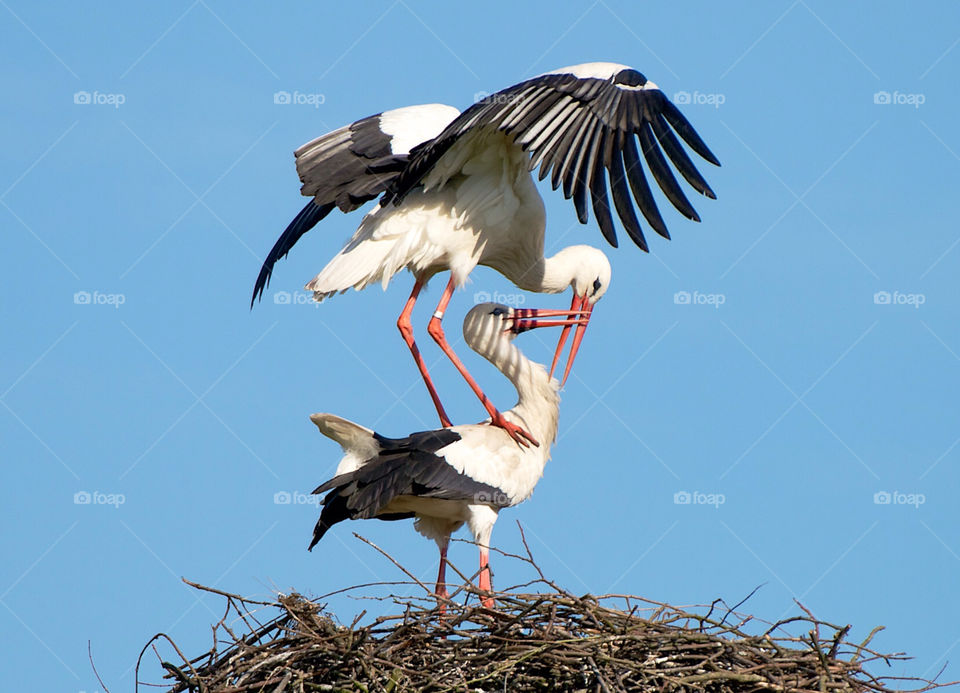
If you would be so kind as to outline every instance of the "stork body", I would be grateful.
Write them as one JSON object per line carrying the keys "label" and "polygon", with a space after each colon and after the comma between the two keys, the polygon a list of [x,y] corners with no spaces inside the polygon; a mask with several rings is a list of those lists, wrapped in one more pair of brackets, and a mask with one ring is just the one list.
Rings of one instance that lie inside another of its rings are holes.
{"label": "stork body", "polygon": [[[604,237],[614,246],[618,245],[607,190],[608,175],[616,212],[630,237],[644,251],[648,247],[632,203],[634,198],[647,222],[660,235],[670,238],[645,177],[636,140],[649,170],[670,202],[688,218],[700,221],[667,165],[664,152],[691,187],[710,198],[715,196],[675,136],[715,165],[717,160],[681,113],[651,81],[627,66],[610,63],[591,63],[562,69],[522,82],[476,103],[461,114],[450,106],[431,105],[402,108],[366,118],[304,145],[296,153],[303,194],[314,197],[288,227],[265,259],[254,292],[254,301],[268,284],[275,262],[290,250],[299,238],[336,207],[347,213],[382,194],[378,206],[365,216],[354,236],[307,286],[317,300],[374,283],[385,285],[403,268],[414,274],[414,286],[397,324],[412,353],[444,426],[451,425],[414,340],[410,316],[423,285],[436,273],[449,270],[451,274],[427,330],[477,393],[495,424],[506,427],[518,443],[537,440],[509,423],[484,395],[445,339],[441,321],[454,290],[464,284],[476,264],[488,265],[525,290],[555,294],[573,288],[571,311],[589,311],[606,290],[611,270],[603,253],[588,246],[573,246],[544,258],[545,213],[530,171],[539,168],[540,180],[552,172],[551,185],[573,200],[581,224],[588,221],[588,196]],[[585,325],[574,339],[564,379],[568,374]]]}
{"label": "stork body", "polygon": [[[464,336],[469,346],[494,364],[513,382],[518,394],[518,404],[501,415],[507,420],[526,429],[542,443],[536,447],[517,446],[507,431],[484,423],[457,426],[413,434],[407,438],[391,439],[331,414],[315,414],[311,418],[323,434],[339,442],[345,453],[334,477],[313,492],[326,494],[310,546],[311,550],[331,526],[345,519],[401,519],[414,517],[417,531],[436,542],[441,554],[436,594],[445,597],[445,562],[450,535],[466,523],[480,550],[480,589],[491,590],[488,546],[499,510],[516,505],[528,498],[541,477],[557,433],[559,385],[542,366],[526,358],[512,342],[513,335],[530,327],[554,325],[559,322],[537,323],[520,317],[520,312],[495,304],[478,304],[468,314],[464,322]],[[483,602],[489,606],[493,602],[486,596]]]}

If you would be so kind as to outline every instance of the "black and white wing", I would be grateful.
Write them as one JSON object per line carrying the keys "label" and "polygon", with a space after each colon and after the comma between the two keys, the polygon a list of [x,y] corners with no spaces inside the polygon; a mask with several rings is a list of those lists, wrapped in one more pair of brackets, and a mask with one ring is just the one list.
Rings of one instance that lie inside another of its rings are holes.
{"label": "black and white wing", "polygon": [[439,104],[428,104],[391,110],[365,118],[313,140],[295,151],[297,173],[302,183],[301,194],[313,198],[288,225],[266,257],[256,282],[251,305],[260,297],[268,285],[275,263],[287,254],[300,238],[337,207],[343,212],[350,212],[383,193],[405,167],[411,148],[434,137],[460,113],[456,108]]}
{"label": "black and white wing", "polygon": [[410,517],[410,513],[382,513],[392,500],[400,496],[442,500],[474,500],[479,497],[491,499],[507,497],[501,489],[474,479],[459,471],[437,452],[461,439],[460,434],[450,428],[413,434],[405,439],[389,439],[375,434],[376,441],[381,447],[378,456],[363,463],[359,468],[337,476],[315,489],[314,494],[325,493],[321,515],[315,527],[310,549],[318,542],[332,525],[347,519],[376,519],[395,520]]}
{"label": "black and white wing", "polygon": [[564,198],[573,198],[580,223],[588,222],[587,195],[591,198],[593,210],[603,235],[614,246],[618,246],[605,182],[608,174],[615,209],[631,239],[645,252],[648,248],[631,200],[631,192],[648,224],[661,236],[670,238],[644,173],[640,155],[666,197],[686,217],[699,222],[699,218],[671,171],[664,154],[694,190],[715,200],[715,195],[677,139],[677,135],[697,154],[716,166],[719,162],[681,112],[652,81],[630,67],[611,63],[590,63],[557,70],[531,79],[491,95],[468,108],[431,141],[413,150],[406,167],[391,186],[389,195],[396,204],[428,175],[446,154],[479,129],[495,129],[513,137],[513,141],[530,154],[529,170],[539,169],[540,181],[550,173],[553,190],[562,185]]}

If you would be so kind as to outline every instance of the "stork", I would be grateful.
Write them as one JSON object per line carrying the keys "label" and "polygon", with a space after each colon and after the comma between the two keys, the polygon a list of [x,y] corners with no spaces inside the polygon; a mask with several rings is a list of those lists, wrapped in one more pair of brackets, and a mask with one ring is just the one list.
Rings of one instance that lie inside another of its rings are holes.
{"label": "stork", "polygon": [[[315,414],[310,417],[322,433],[340,444],[345,454],[333,477],[312,492],[327,495],[309,547],[310,551],[333,525],[347,519],[376,519],[391,520],[414,518],[416,531],[437,542],[441,557],[436,588],[437,596],[446,598],[445,571],[450,535],[466,523],[480,551],[479,588],[488,593],[492,589],[489,564],[489,541],[499,510],[519,504],[530,496],[542,473],[557,433],[559,384],[541,365],[526,358],[512,342],[515,335],[531,328],[586,323],[586,318],[567,319],[566,310],[512,309],[501,304],[483,303],[472,308],[464,319],[463,332],[467,344],[508,376],[518,393],[518,403],[501,416],[536,436],[541,446],[516,446],[507,431],[484,423],[447,427],[392,440],[355,423],[330,414]],[[493,606],[492,597],[484,595],[484,606]],[[544,320],[549,317],[562,317],[558,320]]]}
{"label": "stork", "polygon": [[[440,322],[455,289],[462,286],[476,265],[490,266],[524,290],[556,294],[572,287],[571,315],[590,311],[608,287],[610,264],[598,249],[580,245],[566,248],[551,257],[544,257],[545,211],[531,174],[538,166],[540,181],[550,173],[553,190],[562,186],[564,198],[573,199],[579,222],[588,223],[587,193],[602,234],[611,245],[618,246],[605,180],[609,176],[615,210],[632,241],[644,251],[649,249],[631,200],[631,191],[647,223],[661,236],[670,238],[644,174],[636,138],[650,172],[669,201],[687,218],[700,221],[665,160],[664,153],[694,190],[710,198],[716,197],[677,139],[678,134],[694,152],[717,166],[719,162],[688,121],[653,82],[626,65],[600,62],[567,67],[535,77],[484,98],[461,113],[451,106],[435,104],[399,108],[368,117],[304,144],[295,153],[302,194],[313,198],[287,227],[265,259],[256,282],[251,305],[264,293],[275,265],[305,233],[336,208],[349,213],[371,199],[381,198],[343,248],[306,287],[318,302],[354,287],[357,291],[375,282],[385,285],[403,267],[414,275],[414,287],[396,323],[422,375],[443,427],[451,425],[414,339],[410,316],[422,288],[433,275],[448,270],[451,274],[427,330],[474,390],[480,390],[447,341]],[[507,421],[485,396],[480,397],[494,425],[505,427],[519,444],[536,443],[536,438]],[[562,381],[566,380],[586,328],[585,323],[577,328]],[[568,333],[562,332],[550,372],[556,365]]]}

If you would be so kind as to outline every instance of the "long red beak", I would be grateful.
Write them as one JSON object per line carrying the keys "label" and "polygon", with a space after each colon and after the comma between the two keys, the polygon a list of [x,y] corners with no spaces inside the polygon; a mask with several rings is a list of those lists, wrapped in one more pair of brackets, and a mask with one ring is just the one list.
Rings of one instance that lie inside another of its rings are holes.
{"label": "long red beak", "polygon": [[[585,325],[588,317],[579,315],[580,311],[555,310],[551,309],[514,309],[513,314],[513,322],[512,331],[518,334],[534,328],[563,326],[565,330],[575,325]],[[544,318],[565,318],[560,320],[548,320]]]}
{"label": "long red beak", "polygon": [[552,377],[558,363],[560,355],[567,339],[570,328],[573,324],[577,325],[561,384],[565,384],[584,336],[593,308],[585,296],[574,295],[571,303],[570,310],[565,313],[569,315],[577,315],[579,319],[565,326],[561,334],[549,372]]}

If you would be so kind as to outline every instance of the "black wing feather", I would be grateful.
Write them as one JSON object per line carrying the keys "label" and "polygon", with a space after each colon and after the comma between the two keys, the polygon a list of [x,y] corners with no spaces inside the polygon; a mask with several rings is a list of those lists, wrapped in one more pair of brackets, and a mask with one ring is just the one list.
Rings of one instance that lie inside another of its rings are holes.
{"label": "black wing feather", "polygon": [[[631,200],[622,158],[622,148],[618,141],[613,148],[610,164],[608,165],[612,195],[617,213],[624,225],[625,230],[638,247],[648,252],[648,246],[642,231]],[[617,133],[617,138],[634,136],[627,134]]]}
{"label": "black wing feather", "polygon": [[657,114],[651,119],[651,124],[654,134],[674,165],[688,183],[699,192],[712,199],[716,199],[716,195],[705,180],[697,170],[695,166],[681,146],[661,115]]}
{"label": "black wing feather", "polygon": [[670,201],[682,214],[695,221],[701,221],[694,209],[687,199],[668,166],[664,157],[653,136],[649,125],[645,124],[638,133],[642,151],[654,178],[661,189]]}
{"label": "black wing feather", "polygon": [[642,166],[636,146],[634,135],[628,135],[625,139],[623,151],[624,162],[631,189],[643,215],[647,221],[656,232],[663,237],[669,239],[669,233],[663,220],[646,178],[643,174]]}
{"label": "black wing feather", "polygon": [[721,166],[719,161],[679,109],[661,93],[661,98],[659,102],[661,112],[665,118],[686,143],[700,156],[716,166]]}
{"label": "black wing feather", "polygon": [[412,152],[409,163],[391,185],[382,203],[399,204],[461,138],[478,127],[498,130],[512,137],[514,142],[530,155],[529,167],[539,169],[538,178],[543,181],[549,174],[553,190],[562,187],[565,199],[572,198],[580,223],[589,221],[587,194],[603,236],[614,246],[617,242],[605,176],[614,176],[610,183],[616,211],[632,240],[645,251],[647,247],[633,204],[634,199],[647,221],[659,235],[670,238],[647,181],[633,137],[637,135],[648,169],[669,201],[688,219],[700,220],[672,172],[664,153],[689,185],[707,197],[716,197],[677,138],[677,134],[697,154],[715,166],[720,163],[679,110],[639,72],[628,68],[606,74],[604,70],[617,67],[609,65],[590,71],[593,66],[582,66],[568,73],[545,74],[493,94],[455,119],[437,138]]}
{"label": "black wing feather", "polygon": [[601,129],[596,138],[595,151],[593,158],[593,172],[590,179],[590,189],[593,209],[602,233],[606,240],[614,247],[618,247],[618,242],[610,210],[605,178],[604,160],[608,151],[609,139]]}
{"label": "black wing feather", "polygon": [[289,224],[271,249],[264,261],[256,281],[251,301],[251,309],[257,300],[262,298],[262,294],[269,285],[275,263],[286,255],[302,236],[330,213],[335,206],[335,202],[319,205],[311,200]]}

